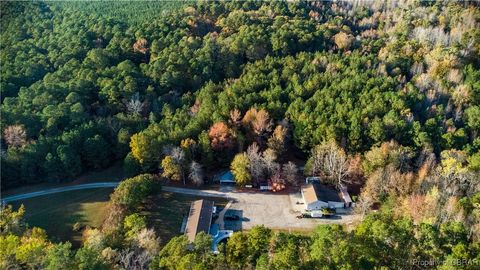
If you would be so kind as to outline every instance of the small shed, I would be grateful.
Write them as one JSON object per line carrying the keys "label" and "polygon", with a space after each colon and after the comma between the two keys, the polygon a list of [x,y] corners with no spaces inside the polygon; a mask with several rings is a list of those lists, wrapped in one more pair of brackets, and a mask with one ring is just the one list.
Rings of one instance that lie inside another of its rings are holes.
{"label": "small shed", "polygon": [[317,183],[321,183],[321,178],[319,177],[313,176],[309,176],[311,177],[307,177],[305,178],[305,182],[308,186],[308,184]]}
{"label": "small shed", "polygon": [[220,184],[236,184],[235,179],[232,172],[231,171],[227,171],[221,174],[220,173],[219,180]]}
{"label": "small shed", "polygon": [[346,186],[342,185],[340,188],[340,193],[345,204],[345,207],[348,208],[352,207],[352,200],[349,194]]}

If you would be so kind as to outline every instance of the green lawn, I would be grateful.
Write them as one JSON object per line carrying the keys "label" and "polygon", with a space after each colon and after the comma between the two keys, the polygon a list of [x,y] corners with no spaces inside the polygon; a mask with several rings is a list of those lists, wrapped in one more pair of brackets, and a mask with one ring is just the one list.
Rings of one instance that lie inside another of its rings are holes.
{"label": "green lawn", "polygon": [[26,209],[25,219],[30,226],[40,227],[46,230],[50,239],[56,241],[70,241],[77,247],[81,241],[81,232],[75,232],[71,229],[76,222],[93,227],[99,227],[102,223],[106,213],[109,196],[112,192],[114,188],[101,188],[97,189],[78,190],[37,197],[11,203],[16,207],[23,203]]}
{"label": "green lawn", "polygon": [[[25,218],[30,227],[36,226],[46,230],[50,239],[56,242],[61,241],[70,241],[76,247],[80,246],[81,240],[81,232],[74,232],[72,228],[76,222],[93,227],[100,227],[106,215],[107,207],[109,196],[113,190],[112,188],[101,188],[97,189],[78,190],[43,196],[23,200],[12,203],[14,207],[18,207],[24,203],[26,210]],[[148,220],[149,226],[153,226],[161,240],[162,244],[166,244],[171,238],[180,234],[180,228],[183,220],[183,216],[187,214],[190,207],[191,202],[198,199],[207,199],[215,201],[215,206],[224,207],[228,201],[221,198],[209,198],[192,196],[166,192],[160,192],[159,194],[148,199],[139,214],[146,216]]]}
{"label": "green lawn", "polygon": [[194,200],[205,199],[215,201],[215,205],[222,208],[227,204],[228,200],[220,198],[213,198],[199,197],[166,192],[161,192],[160,194],[148,200],[141,212],[141,214],[147,217],[149,225],[154,227],[161,240],[161,244],[165,244],[173,237],[179,235],[183,219],[183,216],[187,214],[191,204]]}

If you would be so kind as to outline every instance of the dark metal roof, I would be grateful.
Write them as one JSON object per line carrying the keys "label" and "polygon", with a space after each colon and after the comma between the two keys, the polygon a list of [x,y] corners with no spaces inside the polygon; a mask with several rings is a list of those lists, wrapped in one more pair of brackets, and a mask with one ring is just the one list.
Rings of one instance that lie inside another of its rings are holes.
{"label": "dark metal roof", "polygon": [[192,202],[189,214],[185,231],[185,234],[190,242],[192,242],[195,240],[195,236],[202,231],[208,234],[211,224],[212,219],[214,202],[206,200],[198,200],[193,202]]}

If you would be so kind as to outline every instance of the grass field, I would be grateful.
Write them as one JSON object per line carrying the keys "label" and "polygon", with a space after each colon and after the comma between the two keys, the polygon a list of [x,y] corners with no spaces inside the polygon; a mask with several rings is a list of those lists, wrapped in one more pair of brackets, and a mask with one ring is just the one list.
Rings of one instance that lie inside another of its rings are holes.
{"label": "grass field", "polygon": [[[26,209],[25,218],[30,227],[40,227],[46,230],[50,239],[56,242],[61,241],[70,241],[75,247],[79,247],[81,242],[81,232],[77,232],[73,231],[73,226],[77,221],[82,225],[87,225],[93,227],[100,227],[107,213],[107,207],[109,196],[113,190],[112,188],[101,188],[97,189],[92,189],[64,192],[56,194],[37,197],[20,201],[14,202],[13,205],[17,209],[23,203]],[[146,217],[150,226],[153,226],[161,240],[162,244],[166,244],[171,238],[180,234],[180,228],[183,220],[183,216],[188,213],[191,202],[198,199],[207,199],[215,201],[215,205],[219,207],[225,207],[227,200],[219,198],[209,198],[192,196],[166,192],[160,192],[159,194],[148,199],[139,213]]]}
{"label": "grass field", "polygon": [[222,208],[229,202],[225,199],[219,198],[213,198],[199,197],[166,192],[161,192],[160,194],[150,199],[145,205],[140,214],[147,217],[149,225],[154,227],[161,240],[162,245],[167,243],[172,237],[179,235],[184,215],[188,213],[192,201],[200,199],[206,199],[214,201],[216,206]]}
{"label": "grass field", "polygon": [[25,205],[26,211],[25,218],[30,227],[36,226],[46,230],[50,239],[56,241],[71,241],[74,246],[78,246],[81,241],[81,232],[74,232],[72,228],[76,222],[93,227],[99,227],[102,223],[106,214],[108,200],[113,188],[100,188],[98,189],[92,189],[63,192],[56,194],[32,198],[12,203],[14,207],[19,207],[21,203]]}

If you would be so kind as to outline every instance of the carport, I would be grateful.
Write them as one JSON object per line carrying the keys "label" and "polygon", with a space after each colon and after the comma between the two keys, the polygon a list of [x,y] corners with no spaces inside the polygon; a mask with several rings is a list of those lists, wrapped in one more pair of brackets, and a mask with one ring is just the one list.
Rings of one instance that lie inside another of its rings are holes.
{"label": "carport", "polygon": [[234,184],[236,183],[233,175],[231,171],[226,171],[219,176],[219,180],[220,184]]}

